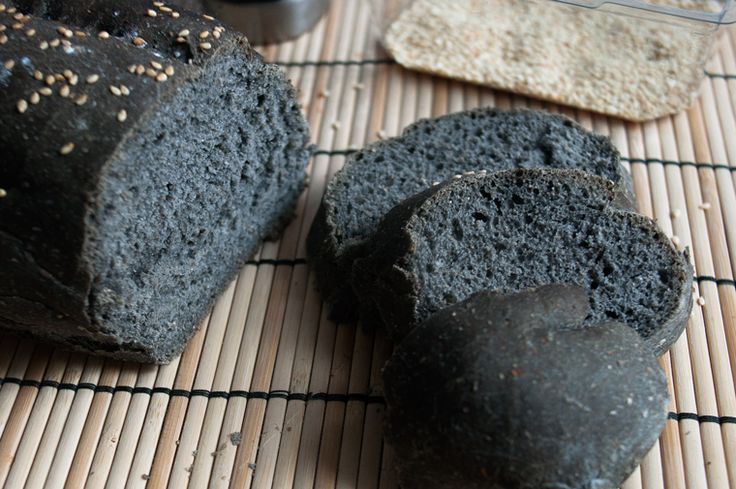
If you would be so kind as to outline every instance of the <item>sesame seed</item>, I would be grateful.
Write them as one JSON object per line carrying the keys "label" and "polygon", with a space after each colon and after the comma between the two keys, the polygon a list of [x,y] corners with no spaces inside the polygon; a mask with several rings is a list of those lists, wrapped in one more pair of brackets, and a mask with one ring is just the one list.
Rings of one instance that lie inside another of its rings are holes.
{"label": "sesame seed", "polygon": [[122,95],[127,96],[130,94],[130,90],[127,86],[123,85],[121,85],[120,88]]}
{"label": "sesame seed", "polygon": [[70,47],[72,46],[71,42],[65,39],[63,39],[60,41],[62,45],[66,47]]}
{"label": "sesame seed", "polygon": [[102,30],[104,31],[100,31],[97,36],[101,39],[108,39],[110,38],[110,34],[106,31]]}
{"label": "sesame seed", "polygon": [[44,50],[48,49],[49,45],[50,44],[46,41],[42,41],[39,46],[40,49],[43,50]]}
{"label": "sesame seed", "polygon": [[11,70],[15,65],[15,61],[13,60],[7,60],[6,62],[5,60],[4,66],[6,69]]}
{"label": "sesame seed", "polygon": [[704,306],[706,302],[704,298],[701,296],[699,296],[696,301],[698,305],[703,306]]}
{"label": "sesame seed", "polygon": [[15,7],[11,7],[7,9],[7,13],[10,14],[11,14],[15,13],[17,9]]}
{"label": "sesame seed", "polygon": [[176,41],[179,43],[186,43],[187,41],[187,39],[183,37],[177,37]]}
{"label": "sesame seed", "polygon": [[386,130],[379,130],[376,134],[377,138],[381,140],[386,139],[387,135],[385,131]]}
{"label": "sesame seed", "polygon": [[154,3],[153,1],[153,5],[157,7],[161,7],[165,5],[164,2],[159,1],[155,1]]}
{"label": "sesame seed", "polygon": [[149,17],[155,17],[157,16],[157,12],[156,11],[152,9],[148,9],[146,13]]}
{"label": "sesame seed", "polygon": [[161,63],[155,61],[151,61],[150,63],[152,67],[158,70],[164,69]]}
{"label": "sesame seed", "polygon": [[452,177],[453,180],[458,180],[462,178],[462,175],[457,174]]}
{"label": "sesame seed", "polygon": [[330,97],[331,93],[329,90],[324,90],[319,93],[320,98],[321,97],[326,98]]}
{"label": "sesame seed", "polygon": [[54,84],[56,82],[56,78],[52,75],[47,75],[45,79],[45,83],[50,86]]}
{"label": "sesame seed", "polygon": [[23,99],[22,99],[17,102],[16,107],[18,111],[18,112],[22,114],[26,112],[28,108],[28,103]]}
{"label": "sesame seed", "polygon": [[1,32],[5,31],[7,27],[3,24],[0,24],[0,32]]}
{"label": "sesame seed", "polygon": [[180,16],[180,14],[179,13],[174,11],[175,12],[171,12],[171,17],[175,18],[179,18]]}
{"label": "sesame seed", "polygon": [[169,13],[174,12],[172,11],[174,10],[169,7],[164,6],[160,6],[159,8],[162,12]]}
{"label": "sesame seed", "polygon": [[30,103],[34,105],[38,104],[40,101],[40,96],[37,92],[33,92],[30,96],[29,99]]}
{"label": "sesame seed", "polygon": [[135,37],[133,40],[133,44],[136,46],[140,47],[146,45],[146,41],[143,38],[139,37]]}
{"label": "sesame seed", "polygon": [[11,27],[15,30],[19,30],[23,28],[24,26],[22,23],[18,22],[14,23],[13,23]]}
{"label": "sesame seed", "polygon": [[60,40],[58,39],[54,39],[48,42],[51,47],[55,47],[59,46],[60,42]]}
{"label": "sesame seed", "polygon": [[359,91],[364,89],[365,87],[366,86],[362,83],[357,83],[353,85],[353,89]]}
{"label": "sesame seed", "polygon": [[209,37],[210,33],[209,31],[202,31],[201,33],[200,31],[199,38],[201,39],[205,39]]}
{"label": "sesame seed", "polygon": [[707,210],[711,209],[711,203],[709,202],[704,202],[700,204],[699,207],[702,210]]}
{"label": "sesame seed", "polygon": [[432,186],[435,186],[440,185],[438,184],[441,183],[436,181],[432,183]]}
{"label": "sesame seed", "polygon": [[73,37],[73,32],[70,30],[62,26],[57,29],[57,32],[64,37],[69,38]]}
{"label": "sesame seed", "polygon": [[117,120],[120,122],[124,122],[127,118],[127,112],[124,108],[117,113]]}
{"label": "sesame seed", "polygon": [[170,66],[167,66],[165,70],[165,74],[170,77],[171,75],[172,77],[175,73],[175,70],[173,66],[169,65]]}
{"label": "sesame seed", "polygon": [[65,144],[59,149],[59,153],[62,155],[67,155],[71,153],[75,148],[75,144],[71,142]]}
{"label": "sesame seed", "polygon": [[71,70],[67,69],[66,68],[63,72],[64,77],[68,79],[72,77],[73,76],[73,72]]}
{"label": "sesame seed", "polygon": [[478,174],[482,176],[485,176],[487,174],[487,170],[481,170],[477,172],[479,173]]}
{"label": "sesame seed", "polygon": [[680,246],[681,242],[678,236],[674,235],[673,235],[671,239],[672,244],[676,247],[676,248]]}
{"label": "sesame seed", "polygon": [[75,35],[80,38],[84,38],[88,35],[85,32],[77,30],[77,31],[74,32]]}
{"label": "sesame seed", "polygon": [[70,87],[67,85],[63,85],[60,89],[58,94],[65,98],[69,96],[70,94]]}
{"label": "sesame seed", "polygon": [[156,77],[156,81],[159,82],[163,82],[167,81],[168,77],[165,73],[159,73]]}
{"label": "sesame seed", "polygon": [[44,77],[42,72],[39,70],[35,70],[33,76],[37,81],[43,80]]}
{"label": "sesame seed", "polygon": [[19,21],[24,19],[24,15],[20,12],[16,13],[15,12],[15,16],[14,14],[13,17],[15,20],[19,20]]}
{"label": "sesame seed", "polygon": [[221,35],[220,31],[216,30],[214,30],[212,34],[216,39],[220,39]]}
{"label": "sesame seed", "polygon": [[7,36],[3,34],[4,35],[0,35],[0,44],[6,44],[8,40],[8,38]]}
{"label": "sesame seed", "polygon": [[89,75],[86,79],[86,82],[89,84],[94,84],[98,82],[100,78],[101,77],[97,74],[91,74],[93,75]]}
{"label": "sesame seed", "polygon": [[56,81],[65,81],[65,78],[63,74],[59,73],[55,74],[54,73],[54,77]]}
{"label": "sesame seed", "polygon": [[183,29],[185,30],[180,31],[178,35],[180,37],[186,37],[190,35],[190,31],[187,29]]}
{"label": "sesame seed", "polygon": [[117,87],[112,85],[109,88],[110,92],[114,95],[117,96],[121,96],[122,94],[121,90]]}
{"label": "sesame seed", "polygon": [[79,96],[75,102],[78,106],[84,105],[87,101],[88,100],[88,96],[86,94],[82,94],[84,95]]}
{"label": "sesame seed", "polygon": [[145,74],[150,77],[152,78],[156,78],[157,74],[158,74],[154,69],[150,68],[149,68],[145,70]]}
{"label": "sesame seed", "polygon": [[4,189],[0,188],[0,198],[3,198],[7,197],[7,191]]}
{"label": "sesame seed", "polygon": [[681,215],[681,211],[678,209],[672,209],[670,213],[670,216],[672,219],[676,219],[680,217]]}
{"label": "sesame seed", "polygon": [[142,65],[138,65],[135,71],[137,75],[141,75],[145,73],[146,70],[144,66]]}
{"label": "sesame seed", "polygon": [[134,74],[136,70],[137,66],[135,65],[130,65],[128,68],[128,72],[132,74]]}
{"label": "sesame seed", "polygon": [[212,48],[212,47],[211,43],[207,42],[202,42],[204,43],[200,43],[199,46],[202,50],[208,50]]}
{"label": "sesame seed", "polygon": [[41,95],[48,96],[52,95],[53,93],[53,91],[48,87],[43,87],[38,90],[38,91]]}
{"label": "sesame seed", "polygon": [[34,29],[30,29],[26,31],[26,33],[27,37],[31,37],[35,36],[36,32],[36,30]]}
{"label": "sesame seed", "polygon": [[5,12],[6,8],[7,8],[6,5],[2,4],[0,4],[0,12]]}
{"label": "sesame seed", "polygon": [[204,19],[212,21],[216,19],[215,18],[209,15],[205,15],[207,14],[203,15],[203,17]]}

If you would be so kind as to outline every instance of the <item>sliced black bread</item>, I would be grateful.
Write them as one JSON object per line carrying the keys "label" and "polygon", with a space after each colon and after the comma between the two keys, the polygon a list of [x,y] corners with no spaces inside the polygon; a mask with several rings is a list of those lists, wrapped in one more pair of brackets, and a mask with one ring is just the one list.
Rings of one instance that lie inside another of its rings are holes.
{"label": "sliced black bread", "polygon": [[620,486],[656,441],[666,421],[668,397],[664,374],[646,345],[636,333],[620,323],[610,322],[579,327],[589,312],[587,296],[582,288],[555,285],[508,295],[483,292],[439,312],[417,327],[397,348],[383,372],[387,409],[384,435],[392,447],[402,489],[563,488],[588,489],[613,489]]}
{"label": "sliced black bread", "polygon": [[0,20],[5,27],[0,45],[0,152],[0,326],[81,349],[126,359],[162,362],[179,353],[216,297],[264,237],[277,233],[290,218],[303,185],[309,153],[308,128],[294,99],[293,89],[277,67],[265,64],[244,38],[210,18],[143,0],[28,1],[6,2]]}
{"label": "sliced black bread", "polygon": [[589,293],[591,310],[588,322],[619,321],[636,330],[657,355],[663,353],[679,336],[687,321],[692,303],[692,269],[686,257],[677,251],[651,219],[613,206],[616,194],[610,182],[579,170],[517,170],[457,178],[436,186],[407,200],[390,211],[382,222],[370,243],[372,254],[356,262],[351,279],[367,310],[377,310],[393,339],[400,340],[414,327],[433,313],[482,290],[515,291],[551,283],[564,283],[584,286]]}
{"label": "sliced black bread", "polygon": [[355,297],[352,290],[345,286],[354,260],[366,254],[366,242],[374,232],[381,218],[396,204],[438,182],[467,171],[479,170],[496,171],[518,168],[535,168],[540,167],[582,169],[611,180],[622,199],[634,207],[634,195],[629,173],[619,164],[619,154],[608,138],[589,132],[568,118],[539,111],[506,111],[485,108],[461,112],[438,118],[422,120],[406,128],[402,136],[370,145],[350,157],[344,167],[329,184],[309,234],[307,244],[309,256],[317,271],[318,284],[324,297],[333,305],[336,319],[349,317],[355,308]]}

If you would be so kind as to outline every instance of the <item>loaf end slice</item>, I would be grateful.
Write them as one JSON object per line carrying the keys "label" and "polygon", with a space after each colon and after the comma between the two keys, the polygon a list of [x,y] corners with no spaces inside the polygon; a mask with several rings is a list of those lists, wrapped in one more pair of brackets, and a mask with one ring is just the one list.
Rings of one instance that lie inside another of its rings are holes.
{"label": "loaf end slice", "polygon": [[356,311],[356,299],[353,291],[345,286],[354,261],[368,252],[366,244],[383,216],[396,204],[438,182],[468,171],[498,171],[519,168],[563,168],[584,170],[612,181],[620,204],[634,209],[635,202],[630,175],[620,164],[618,152],[608,138],[589,132],[568,118],[539,111],[518,110],[508,111],[484,108],[460,112],[433,119],[422,120],[406,128],[400,137],[372,144],[352,155],[328,186],[308,237],[307,246],[310,259],[316,270],[319,288],[332,307],[335,319],[350,318]]}
{"label": "loaf end slice", "polygon": [[619,321],[636,330],[655,353],[662,354],[679,337],[687,322],[692,304],[692,268],[684,255],[676,250],[652,220],[614,206],[615,194],[612,184],[598,177],[574,170],[513,170],[484,176],[468,176],[443,183],[413,197],[391,210],[381,224],[371,243],[372,254],[357,261],[353,271],[352,281],[367,311],[376,310],[394,339],[399,340],[431,314],[482,290],[510,292],[552,283],[564,283],[583,287],[589,292],[591,311],[587,322]]}
{"label": "loaf end slice", "polygon": [[668,400],[665,378],[647,345],[633,330],[615,321],[580,326],[589,311],[587,293],[580,287],[551,285],[509,294],[482,292],[432,315],[398,345],[383,372],[387,406],[385,426],[386,442],[392,447],[401,487],[408,489],[514,487],[616,488],[630,475],[656,441],[666,421]]}

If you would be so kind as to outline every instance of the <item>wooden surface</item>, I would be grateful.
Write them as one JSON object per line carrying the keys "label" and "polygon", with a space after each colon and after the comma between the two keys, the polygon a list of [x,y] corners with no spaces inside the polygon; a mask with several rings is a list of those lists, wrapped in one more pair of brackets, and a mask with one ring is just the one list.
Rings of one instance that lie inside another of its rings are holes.
{"label": "wooden surface", "polygon": [[479,106],[540,108],[565,113],[592,129],[610,135],[630,166],[641,211],[657,220],[662,228],[692,250],[701,305],[696,306],[686,333],[660,362],[667,373],[672,396],[670,419],[660,440],[624,487],[628,488],[736,488],[736,284],[736,36],[730,33],[721,40],[696,104],[688,112],[639,125],[406,71],[389,61],[377,45],[362,1],[335,1],[329,16],[312,32],[293,42],[261,49],[267,59],[281,63],[299,90],[318,150],[310,165],[311,183],[300,199],[298,215],[278,242],[267,242],[222,296],[182,357],[166,367],[126,364],[59,351],[25,340],[3,337],[0,346],[0,485],[10,488],[143,487],[332,488],[395,489],[390,450],[382,445],[381,428],[384,409],[379,372],[392,348],[381,333],[330,322],[314,285],[314,276],[305,263],[304,239],[326,184],[352,150],[380,136],[392,136],[418,118]]}

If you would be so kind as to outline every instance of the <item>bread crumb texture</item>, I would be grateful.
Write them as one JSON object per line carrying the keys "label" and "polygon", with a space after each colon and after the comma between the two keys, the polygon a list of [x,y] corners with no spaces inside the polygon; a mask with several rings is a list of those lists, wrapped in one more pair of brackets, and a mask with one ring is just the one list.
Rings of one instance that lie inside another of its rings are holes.
{"label": "bread crumb texture", "polygon": [[[438,74],[632,120],[645,120],[677,112],[689,106],[702,80],[704,65],[712,48],[712,38],[702,27],[679,20],[666,23],[629,15],[631,10],[609,5],[593,10],[542,0],[415,0],[395,18],[386,30],[384,42],[389,53],[401,64],[409,68]],[[688,9],[720,11],[717,1],[690,0],[656,0],[651,2]]]}

